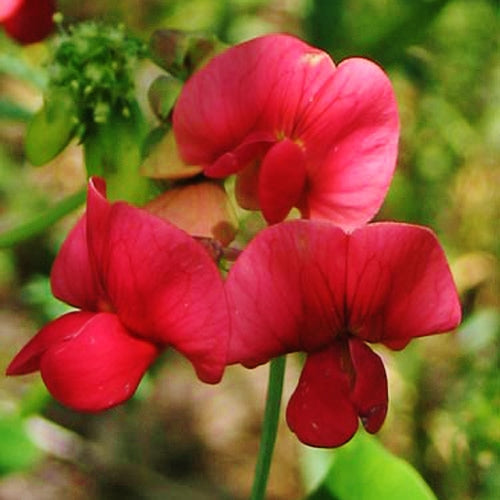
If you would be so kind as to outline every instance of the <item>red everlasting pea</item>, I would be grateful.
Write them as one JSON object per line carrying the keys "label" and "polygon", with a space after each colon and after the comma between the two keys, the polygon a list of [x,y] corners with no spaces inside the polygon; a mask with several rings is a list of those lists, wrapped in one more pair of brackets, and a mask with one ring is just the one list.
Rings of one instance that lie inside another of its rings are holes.
{"label": "red everlasting pea", "polygon": [[399,223],[380,223],[369,225],[348,233],[326,221],[297,220],[274,225],[259,233],[243,252],[230,270],[226,284],[231,317],[232,331],[229,350],[229,362],[254,367],[282,354],[298,351],[307,352],[307,358],[297,387],[288,404],[287,421],[300,440],[309,445],[327,447],[338,446],[349,440],[357,430],[359,417],[368,432],[376,432],[384,422],[388,401],[386,373],[380,358],[367,344],[380,343],[392,349],[403,349],[412,338],[447,331],[459,325],[461,313],[457,294],[445,256],[434,234],[427,228]]}
{"label": "red everlasting pea", "polygon": [[9,36],[21,43],[26,44],[37,42],[42,40],[50,34],[54,26],[53,19],[53,15],[55,11],[55,0],[2,0],[0,7],[0,22]]}
{"label": "red everlasting pea", "polygon": [[43,380],[54,397],[67,406],[84,411],[99,411],[118,404],[131,397],[145,371],[163,349],[171,346],[186,356],[192,363],[200,380],[213,384],[220,380],[226,363],[228,331],[228,316],[223,283],[217,268],[204,248],[186,233],[167,222],[145,211],[122,202],[110,203],[105,198],[103,181],[94,177],[89,183],[86,213],[71,232],[56,259],[51,274],[51,285],[55,296],[81,310],[68,313],[46,325],[17,355],[7,369],[7,375],[18,375],[40,370]]}
{"label": "red everlasting pea", "polygon": [[284,219],[292,207],[298,207],[303,217],[328,219],[347,230],[358,227],[373,217],[382,203],[395,167],[399,134],[399,122],[396,101],[388,78],[375,63],[361,58],[345,59],[337,67],[327,54],[291,36],[276,34],[257,38],[235,46],[218,55],[188,80],[181,93],[173,113],[173,128],[182,158],[190,165],[202,165],[207,176],[222,177],[237,172],[236,194],[241,207],[261,210],[268,223],[275,223]]}

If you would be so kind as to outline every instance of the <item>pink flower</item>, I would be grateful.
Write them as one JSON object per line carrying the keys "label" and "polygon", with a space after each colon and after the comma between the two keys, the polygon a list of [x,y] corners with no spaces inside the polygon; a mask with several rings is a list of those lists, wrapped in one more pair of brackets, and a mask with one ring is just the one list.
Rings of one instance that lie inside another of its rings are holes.
{"label": "pink flower", "polygon": [[304,218],[326,218],[347,229],[355,228],[372,218],[382,203],[392,177],[397,155],[399,124],[396,101],[388,78],[376,64],[363,58],[349,58],[336,66],[327,54],[291,36],[276,34],[257,38],[233,47],[214,58],[188,80],[182,91],[174,110],[173,121],[174,132],[183,160],[190,165],[203,165],[205,174],[214,177],[223,177],[237,172],[237,199],[243,208],[261,209],[268,223],[275,223],[284,219],[292,207],[298,207]]}
{"label": "pink flower", "polygon": [[434,234],[427,228],[399,223],[378,223],[362,227],[350,234],[328,222],[296,220],[272,226],[257,235],[240,256],[230,271],[226,283],[232,326],[228,363],[241,363],[249,368],[264,363],[276,356],[296,351],[306,351],[307,359],[297,387],[288,404],[287,423],[303,443],[327,447],[338,446],[349,440],[357,430],[359,416],[368,432],[377,432],[385,418],[388,400],[386,375],[382,361],[366,344],[380,343],[392,349],[402,349],[415,337],[447,331],[459,325],[461,313],[456,290],[443,252]]}
{"label": "pink flower", "polygon": [[7,375],[18,375],[40,370],[43,380],[54,397],[67,406],[84,411],[99,411],[118,404],[131,397],[145,371],[163,349],[173,347],[189,358],[202,382],[214,383],[219,381],[225,368],[229,327],[227,308],[222,279],[217,268],[203,247],[184,232],[167,222],[145,211],[122,202],[109,204],[104,195],[104,181],[94,177],[89,183],[86,215],[79,221],[66,240],[54,264],[51,276],[52,289],[55,296],[81,310],[66,314],[45,326],[17,355],[7,369]]}
{"label": "pink flower", "polygon": [[21,43],[26,44],[37,42],[42,40],[50,34],[54,26],[53,19],[53,15],[55,11],[55,0],[2,0],[0,7],[0,22],[9,36]]}

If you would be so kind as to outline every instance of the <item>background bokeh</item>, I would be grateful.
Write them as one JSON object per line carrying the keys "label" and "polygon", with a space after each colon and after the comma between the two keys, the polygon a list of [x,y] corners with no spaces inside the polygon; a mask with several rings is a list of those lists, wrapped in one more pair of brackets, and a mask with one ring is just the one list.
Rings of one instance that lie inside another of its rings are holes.
{"label": "background bokeh", "polygon": [[[498,261],[500,246],[500,97],[499,8],[497,0],[122,0],[89,0],[85,2],[58,0],[67,23],[92,18],[112,23],[121,22],[146,41],[154,29],[164,27],[215,32],[224,42],[235,43],[267,32],[289,32],[329,52],[336,62],[352,54],[368,57],[384,66],[395,87],[402,120],[402,137],[397,171],[378,219],[405,221],[432,226],[445,248],[463,302],[464,321],[456,332],[415,341],[401,353],[381,352],[390,374],[390,414],[379,436],[386,447],[413,464],[441,499],[494,500],[500,490],[500,330]],[[268,368],[249,371],[231,366],[219,387],[201,385],[186,362],[169,351],[144,381],[133,401],[100,415],[81,415],[59,406],[47,394],[37,374],[15,379],[0,378],[0,499],[231,499],[248,497],[260,433]],[[59,200],[80,189],[85,181],[81,148],[75,143],[47,166],[33,167],[24,159],[23,140],[28,118],[41,104],[50,42],[21,48],[0,33],[0,234],[34,217]],[[0,250],[0,368],[2,372],[18,349],[45,323],[66,309],[49,294],[48,272],[58,248],[78,213],[63,219],[41,235]],[[269,486],[268,499],[294,500],[305,496],[304,463],[308,456],[282,421]],[[285,387],[285,403],[296,382],[300,359],[289,359]],[[139,79],[138,93],[147,91]]]}

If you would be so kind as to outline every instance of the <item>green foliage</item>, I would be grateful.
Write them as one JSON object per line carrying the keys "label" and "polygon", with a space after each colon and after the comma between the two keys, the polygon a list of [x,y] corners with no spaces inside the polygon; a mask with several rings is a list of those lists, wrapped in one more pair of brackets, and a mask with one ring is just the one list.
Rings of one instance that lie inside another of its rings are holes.
{"label": "green foliage", "polygon": [[43,275],[34,275],[23,288],[21,292],[21,297],[26,305],[29,305],[32,310],[33,314],[38,320],[41,325],[74,309],[66,304],[55,298],[52,293],[49,278]]}
{"label": "green foliage", "polygon": [[26,428],[26,423],[24,419],[16,416],[5,416],[0,414],[0,476],[32,467],[41,458],[41,452],[36,446],[30,438]]}
{"label": "green foliage", "polygon": [[48,162],[56,156],[65,148],[72,138],[78,121],[76,114],[76,105],[71,95],[64,89],[57,88],[50,93],[45,101],[43,106],[32,118],[27,129],[25,143],[25,150],[28,160],[34,165],[40,166]]}
{"label": "green foliage", "polygon": [[159,77],[152,83],[148,90],[148,97],[151,108],[160,121],[166,121],[168,118],[172,110],[176,100],[180,93],[183,85],[181,81],[167,74]]}
{"label": "green foliage", "polygon": [[347,444],[325,456],[331,463],[327,472],[319,487],[309,496],[307,500],[399,500],[408,498],[414,500],[436,500],[435,496],[420,475],[406,462],[390,453],[373,437],[359,430],[354,438]]}
{"label": "green foliage", "polygon": [[213,35],[195,32],[186,32],[168,29],[169,30],[158,30],[151,35],[150,44],[150,50],[151,56],[154,62],[167,71],[173,76],[181,80],[185,80],[199,67],[206,61],[226,47]]}
{"label": "green foliage", "polygon": [[22,241],[38,235],[42,233],[63,217],[83,204],[85,200],[86,192],[82,190],[65,198],[50,208],[46,209],[40,214],[32,215],[30,219],[23,223],[10,229],[0,233],[0,248],[5,248],[14,246]]}

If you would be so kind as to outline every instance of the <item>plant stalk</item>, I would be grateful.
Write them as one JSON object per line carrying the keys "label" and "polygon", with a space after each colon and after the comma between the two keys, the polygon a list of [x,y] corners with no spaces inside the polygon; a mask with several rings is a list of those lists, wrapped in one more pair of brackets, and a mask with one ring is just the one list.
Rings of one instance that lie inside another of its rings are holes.
{"label": "plant stalk", "polygon": [[264,500],[267,483],[269,475],[273,452],[277,433],[285,369],[286,356],[282,356],[271,360],[270,365],[268,388],[263,426],[252,491],[250,500]]}

